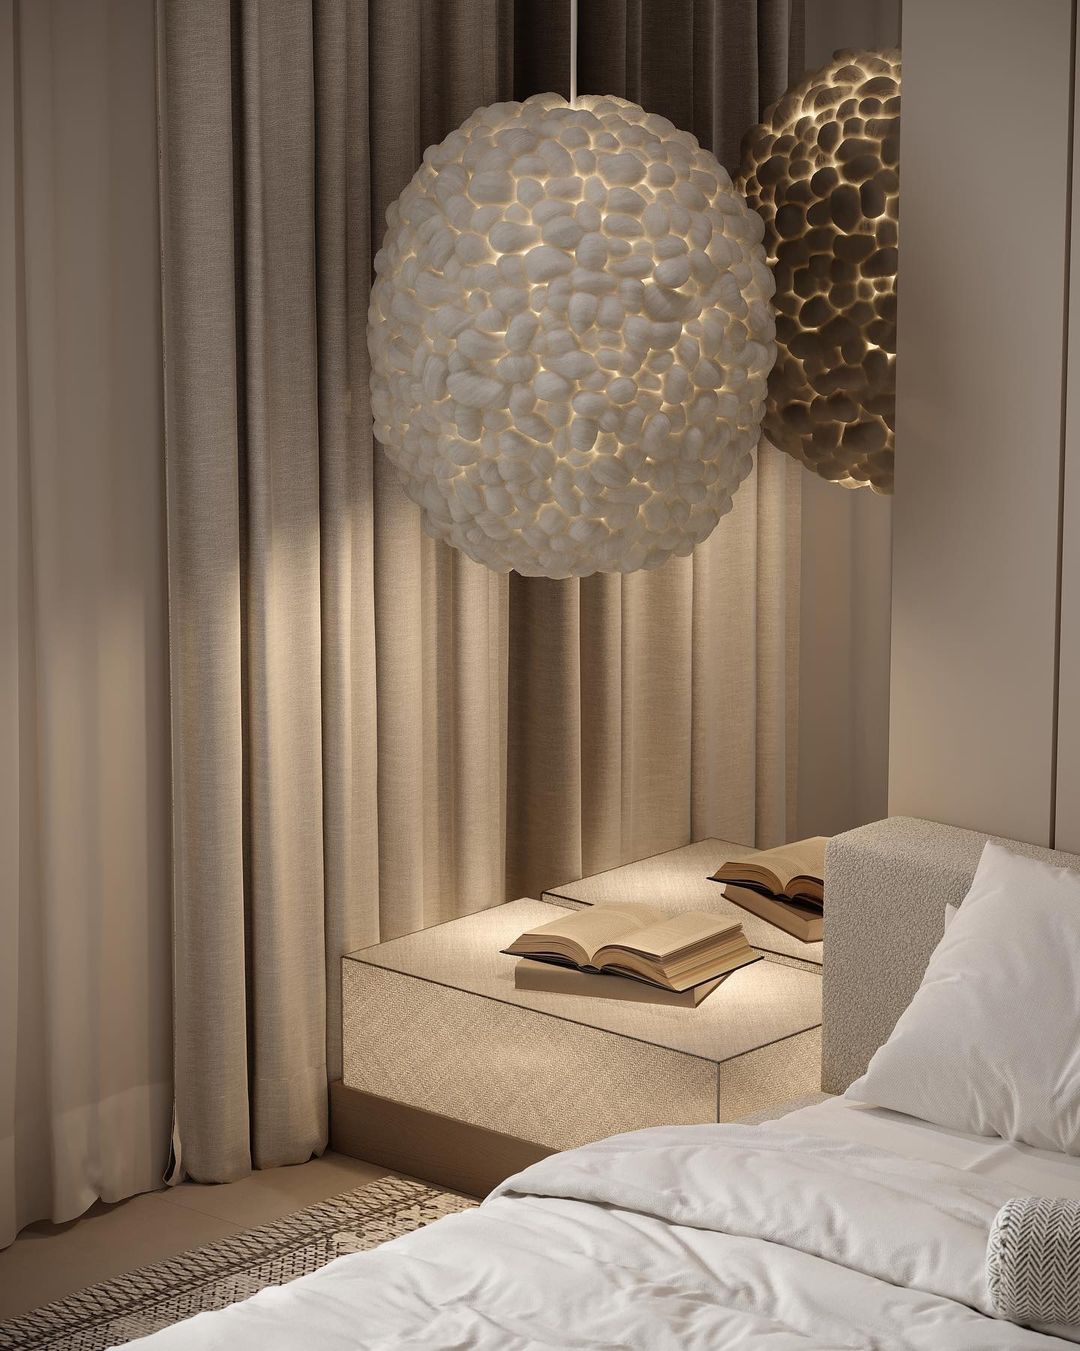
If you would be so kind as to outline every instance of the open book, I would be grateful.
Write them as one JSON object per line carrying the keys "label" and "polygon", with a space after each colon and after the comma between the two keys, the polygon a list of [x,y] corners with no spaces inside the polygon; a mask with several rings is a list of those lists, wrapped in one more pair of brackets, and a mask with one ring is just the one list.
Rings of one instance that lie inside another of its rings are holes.
{"label": "open book", "polygon": [[755,854],[745,858],[726,862],[713,874],[713,880],[748,888],[773,898],[810,907],[820,913],[823,907],[825,849],[829,839],[820,836],[806,839]]}
{"label": "open book", "polygon": [[515,966],[515,989],[663,1005],[672,1007],[695,1008],[729,977],[725,974],[682,991],[670,990],[639,979],[624,979],[609,973],[599,973],[555,963],[519,958]]}
{"label": "open book", "polygon": [[523,934],[503,951],[510,955],[572,967],[589,972],[603,972],[631,977],[671,991],[685,991],[756,960],[759,956],[747,943],[740,924],[725,917],[691,910],[671,916],[656,907],[638,904],[599,905],[562,916]]}
{"label": "open book", "polygon": [[724,895],[737,906],[752,913],[804,943],[820,942],[823,938],[824,919],[821,910],[816,911],[804,903],[778,899],[764,893],[728,882],[724,887]]}

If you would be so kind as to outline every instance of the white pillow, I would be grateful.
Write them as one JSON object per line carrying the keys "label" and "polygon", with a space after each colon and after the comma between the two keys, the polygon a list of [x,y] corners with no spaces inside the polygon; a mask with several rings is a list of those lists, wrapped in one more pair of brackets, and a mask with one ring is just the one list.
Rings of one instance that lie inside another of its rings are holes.
{"label": "white pillow", "polygon": [[865,1074],[844,1095],[965,1132],[996,1136],[1080,1155],[1080,873],[1019,856],[992,842],[985,846],[972,886],[930,959],[922,984],[886,1043],[876,1052]]}

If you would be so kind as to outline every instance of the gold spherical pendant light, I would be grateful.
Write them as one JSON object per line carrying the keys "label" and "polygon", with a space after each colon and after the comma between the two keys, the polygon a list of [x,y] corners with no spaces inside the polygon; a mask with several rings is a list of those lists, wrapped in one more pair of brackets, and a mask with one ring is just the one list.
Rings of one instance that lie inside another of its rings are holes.
{"label": "gold spherical pendant light", "polygon": [[770,379],[763,430],[771,441],[823,477],[850,487],[869,486],[882,494],[893,491],[897,245],[899,193],[900,52],[838,52],[830,64],[796,84],[746,137],[738,185],[765,222],[765,245],[776,283],[777,360]]}
{"label": "gold spherical pendant light", "polygon": [[547,94],[481,109],[424,156],[422,166],[389,211],[368,314],[374,432],[395,465],[406,493],[420,506],[424,530],[493,569],[555,578],[655,567],[703,542],[732,504],[732,495],[749,472],[759,436],[768,372],[774,358],[771,276],[762,250],[762,221],[733,189],[729,175],[692,135],[620,98]]}

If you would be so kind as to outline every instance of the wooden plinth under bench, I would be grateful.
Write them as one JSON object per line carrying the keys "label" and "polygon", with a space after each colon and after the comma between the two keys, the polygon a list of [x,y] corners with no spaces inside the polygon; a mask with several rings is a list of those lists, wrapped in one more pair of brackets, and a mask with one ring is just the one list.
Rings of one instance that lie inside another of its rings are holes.
{"label": "wooden plinth under bench", "polygon": [[333,1150],[473,1196],[483,1197],[499,1183],[554,1151],[548,1148],[460,1120],[348,1087],[339,1080],[330,1085],[330,1145]]}

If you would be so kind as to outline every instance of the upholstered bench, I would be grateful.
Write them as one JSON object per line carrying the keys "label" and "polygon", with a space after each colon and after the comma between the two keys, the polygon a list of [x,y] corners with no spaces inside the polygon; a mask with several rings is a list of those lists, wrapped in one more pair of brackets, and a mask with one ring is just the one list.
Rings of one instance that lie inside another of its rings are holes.
{"label": "upholstered bench", "polygon": [[[738,847],[709,840],[547,893],[544,900],[522,899],[350,954],[343,961],[344,1077],[333,1093],[333,1144],[338,1149],[468,1190],[480,1190],[531,1158],[624,1131],[655,1125],[733,1120],[817,1090],[820,1086],[821,944],[805,945],[730,905],[707,875]],[[515,989],[514,962],[499,951],[524,930],[594,900],[636,899],[671,908],[711,908],[743,919],[751,943],[769,946],[765,959],[735,973],[695,1010]]]}

